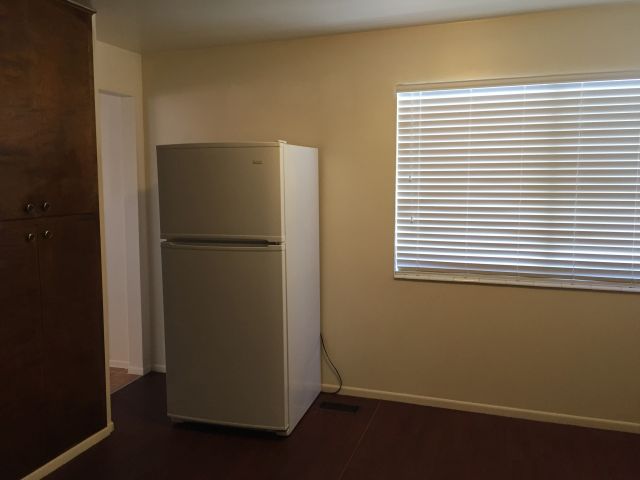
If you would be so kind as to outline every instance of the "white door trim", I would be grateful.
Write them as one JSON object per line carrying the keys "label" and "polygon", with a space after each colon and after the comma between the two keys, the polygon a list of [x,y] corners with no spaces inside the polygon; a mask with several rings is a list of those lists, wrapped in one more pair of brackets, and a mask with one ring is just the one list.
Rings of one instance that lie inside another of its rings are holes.
{"label": "white door trim", "polygon": [[[119,164],[113,166],[115,170],[111,172],[106,171],[110,166],[109,159],[102,155],[102,176],[103,200],[106,204],[110,200],[109,195],[114,195],[105,184],[110,176],[106,173],[112,173],[121,178],[122,198],[119,200],[124,218],[120,227],[123,227],[125,251],[121,253],[124,257],[119,261],[124,267],[125,284],[124,289],[125,307],[118,312],[114,309],[107,308],[107,315],[126,315],[126,342],[129,346],[123,346],[128,358],[110,358],[110,365],[128,369],[129,373],[142,375],[150,368],[144,364],[141,285],[140,244],[140,227],[138,163],[138,157],[136,137],[136,114],[134,97],[109,91],[99,90],[99,102],[118,101],[115,106],[118,110],[118,146],[117,155],[121,155]],[[106,215],[103,235],[108,238],[107,230],[114,227],[110,222],[110,217]],[[106,288],[105,304],[109,302],[109,289]],[[107,325],[111,324],[111,318],[107,318]],[[108,255],[109,245],[105,244],[106,251]],[[103,142],[105,135],[103,130],[101,137]],[[110,259],[106,258],[106,264],[109,265]],[[101,125],[101,129],[105,129],[107,125]],[[107,285],[109,281],[107,268]]]}

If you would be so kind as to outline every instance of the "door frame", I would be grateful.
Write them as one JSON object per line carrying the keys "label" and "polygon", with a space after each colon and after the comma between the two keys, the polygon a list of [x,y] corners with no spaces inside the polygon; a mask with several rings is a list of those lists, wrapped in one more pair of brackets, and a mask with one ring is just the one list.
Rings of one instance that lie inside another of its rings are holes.
{"label": "door frame", "polygon": [[[102,104],[106,98],[118,99],[122,104],[121,118],[125,159],[121,164],[124,168],[121,173],[124,192],[124,218],[126,285],[126,304],[128,343],[128,365],[119,364],[111,366],[127,369],[130,374],[143,375],[149,372],[149,366],[145,365],[144,354],[142,300],[141,251],[140,234],[141,226],[139,181],[138,174],[138,155],[136,115],[136,98],[130,95],[101,89],[96,94],[98,103]],[[110,192],[105,189],[105,172],[109,165],[102,154],[102,108],[98,108],[98,149],[100,153],[100,182],[103,218],[104,257],[105,335],[108,346],[110,320],[109,315],[108,263],[105,230],[110,228],[109,219],[105,214],[104,205]],[[109,354],[106,361],[109,362]]]}

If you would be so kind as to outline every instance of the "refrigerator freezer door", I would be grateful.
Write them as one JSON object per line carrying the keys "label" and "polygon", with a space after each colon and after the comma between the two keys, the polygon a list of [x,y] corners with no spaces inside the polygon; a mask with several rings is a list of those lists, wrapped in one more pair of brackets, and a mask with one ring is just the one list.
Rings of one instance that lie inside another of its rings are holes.
{"label": "refrigerator freezer door", "polygon": [[161,229],[162,239],[259,239],[275,242],[284,241],[281,210],[281,185],[280,148],[276,146],[243,147],[185,146],[158,147],[158,175]]}
{"label": "refrigerator freezer door", "polygon": [[286,358],[283,287],[283,247],[225,246],[163,242],[162,251],[167,366],[167,408],[170,417],[214,423],[284,431],[289,427],[286,394]]}

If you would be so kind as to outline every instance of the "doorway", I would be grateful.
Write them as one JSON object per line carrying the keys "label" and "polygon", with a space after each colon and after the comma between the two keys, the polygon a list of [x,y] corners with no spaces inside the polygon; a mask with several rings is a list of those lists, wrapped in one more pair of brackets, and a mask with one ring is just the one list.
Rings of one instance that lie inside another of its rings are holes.
{"label": "doorway", "polygon": [[111,374],[111,393],[143,375],[142,322],[138,193],[135,103],[133,97],[107,92],[99,92],[100,120],[104,225],[105,262],[107,322],[109,334],[109,363]]}

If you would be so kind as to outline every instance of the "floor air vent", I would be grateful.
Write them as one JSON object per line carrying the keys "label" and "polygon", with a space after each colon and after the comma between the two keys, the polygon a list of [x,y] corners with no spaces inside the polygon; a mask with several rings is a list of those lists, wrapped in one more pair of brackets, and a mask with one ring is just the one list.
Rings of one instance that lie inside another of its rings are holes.
{"label": "floor air vent", "polygon": [[359,410],[360,406],[334,402],[330,402],[324,401],[320,403],[320,408],[330,410],[338,411],[355,414]]}

